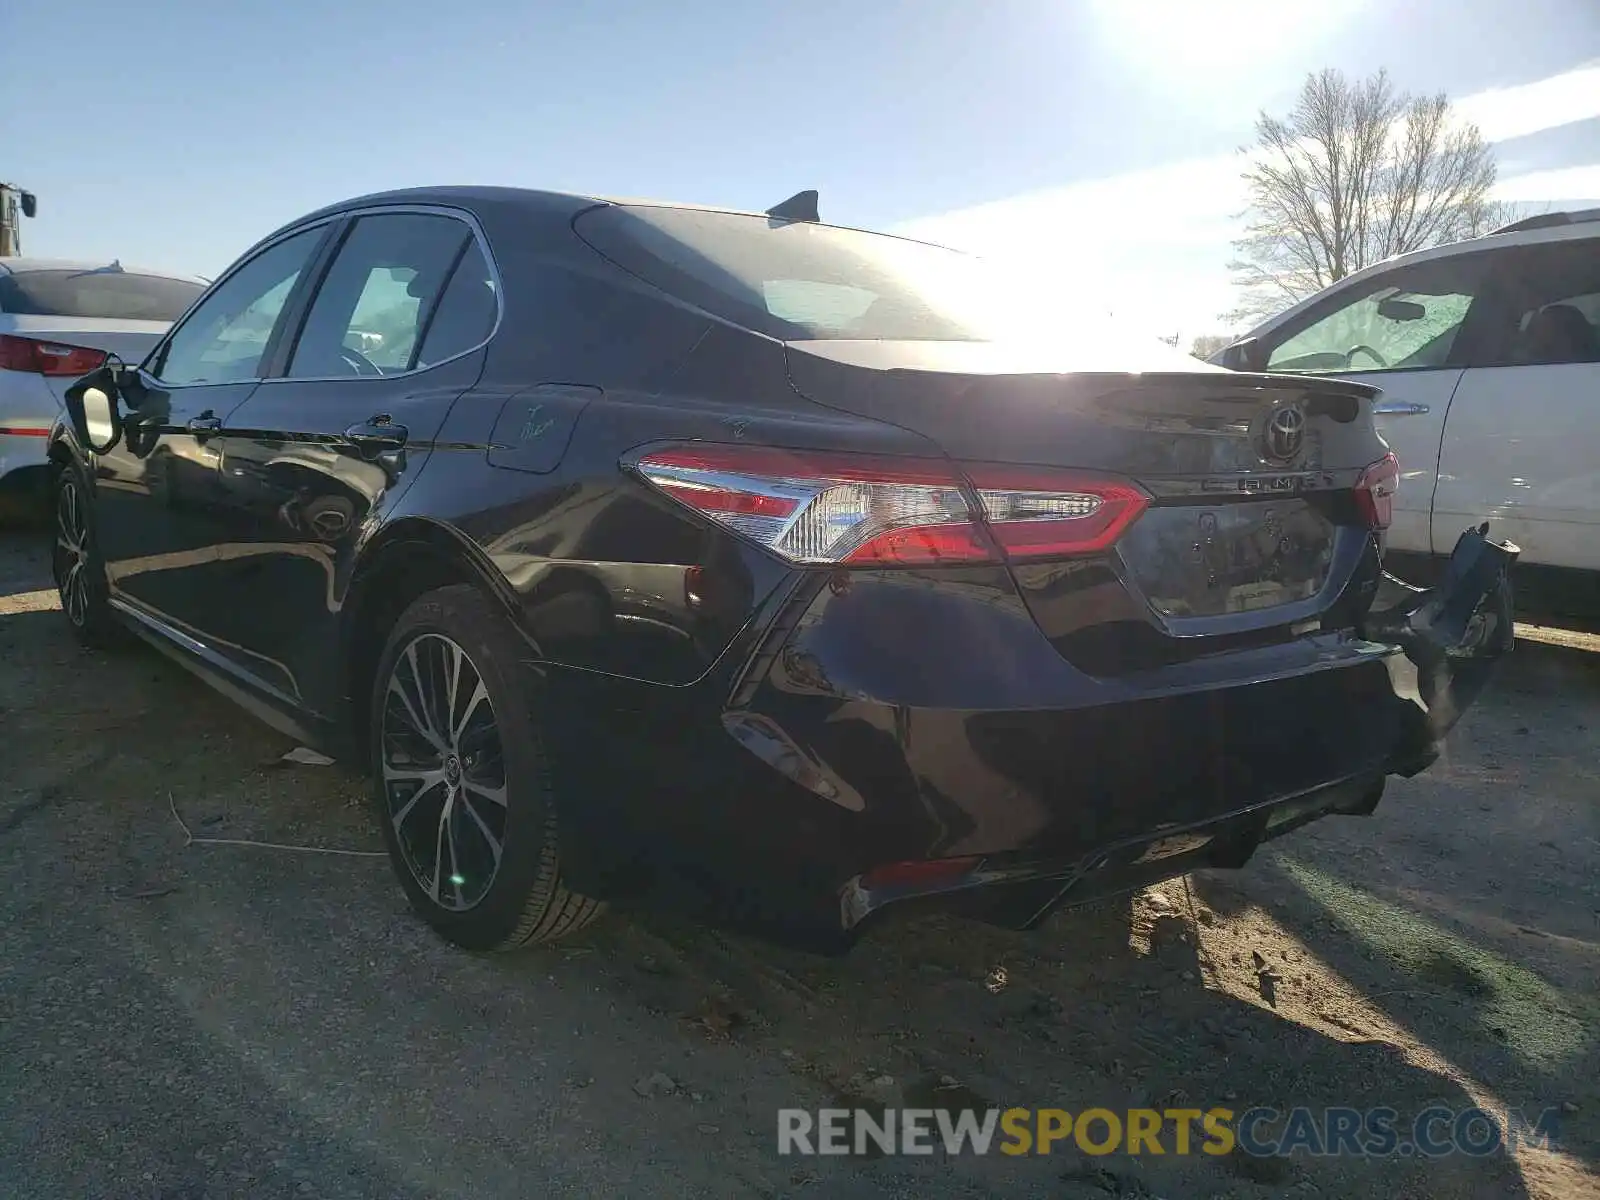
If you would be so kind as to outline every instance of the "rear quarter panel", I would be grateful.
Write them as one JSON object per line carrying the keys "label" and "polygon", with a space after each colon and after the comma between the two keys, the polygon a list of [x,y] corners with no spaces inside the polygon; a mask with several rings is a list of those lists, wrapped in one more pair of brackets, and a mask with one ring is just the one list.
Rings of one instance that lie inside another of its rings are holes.
{"label": "rear quarter panel", "polygon": [[926,442],[894,429],[812,405],[788,387],[782,344],[729,326],[643,285],[580,245],[577,255],[518,243],[496,256],[507,287],[505,320],[490,352],[484,380],[455,404],[427,472],[405,499],[405,509],[447,522],[467,536],[505,581],[539,657],[549,664],[678,687],[703,677],[792,571],[780,562],[664,498],[624,469],[624,459],[650,443],[691,440],[926,452]]}

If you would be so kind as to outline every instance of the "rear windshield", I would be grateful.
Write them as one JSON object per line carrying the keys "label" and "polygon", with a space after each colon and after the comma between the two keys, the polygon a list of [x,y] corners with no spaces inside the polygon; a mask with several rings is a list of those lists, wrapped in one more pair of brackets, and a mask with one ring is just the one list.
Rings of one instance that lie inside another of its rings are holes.
{"label": "rear windshield", "polygon": [[1050,327],[1051,298],[1008,283],[984,261],[947,249],[885,235],[812,223],[775,221],[755,216],[647,206],[608,206],[583,213],[575,228],[594,248],[646,282],[742,326],[785,340],[835,339],[996,341],[1037,334]]}
{"label": "rear windshield", "polygon": [[173,278],[109,271],[36,270],[0,276],[0,312],[18,315],[81,317],[173,322],[203,290],[203,285]]}

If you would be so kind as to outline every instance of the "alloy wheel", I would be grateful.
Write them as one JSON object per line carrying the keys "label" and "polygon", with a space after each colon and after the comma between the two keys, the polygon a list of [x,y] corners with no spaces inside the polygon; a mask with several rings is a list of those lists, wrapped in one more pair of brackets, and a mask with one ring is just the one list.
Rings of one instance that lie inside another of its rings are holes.
{"label": "alloy wheel", "polygon": [[451,638],[433,632],[417,635],[393,661],[380,716],[380,765],[386,810],[407,868],[432,902],[451,911],[469,910],[483,899],[498,872],[504,847],[508,812],[505,762],[500,734],[485,683],[466,651]]}
{"label": "alloy wheel", "polygon": [[89,596],[88,591],[89,556],[86,518],[83,501],[75,481],[66,479],[60,489],[57,507],[57,533],[53,556],[54,573],[63,610],[74,626],[83,627],[87,620]]}

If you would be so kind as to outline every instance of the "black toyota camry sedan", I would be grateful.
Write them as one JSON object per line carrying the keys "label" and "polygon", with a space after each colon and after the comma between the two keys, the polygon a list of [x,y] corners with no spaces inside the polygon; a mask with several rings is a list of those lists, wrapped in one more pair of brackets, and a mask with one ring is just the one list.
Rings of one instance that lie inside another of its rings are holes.
{"label": "black toyota camry sedan", "polygon": [[1206,866],[1241,866],[1262,842],[1321,815],[1372,812],[1388,775],[1417,773],[1513,639],[1506,572],[1517,548],[1465,530],[1436,588],[1420,592],[1383,573],[1379,555],[1400,470],[1372,425],[1374,389],[1329,378],[1243,374],[1141,350],[1051,318],[1051,286],[1030,290],[949,249],[820,222],[807,192],[763,214],[491,188],[431,188],[369,196],[316,212],[266,237],[217,280],[139,365],[112,361],[76,383],[50,443],[59,520],[54,563],[66,620],[92,643],[130,628],[277,727],[365,768],[396,874],[416,908],[442,935],[468,948],[505,948],[576,931],[612,900],[666,902],[822,950],[842,947],[886,913],[937,905],[1025,928],[1059,907]]}

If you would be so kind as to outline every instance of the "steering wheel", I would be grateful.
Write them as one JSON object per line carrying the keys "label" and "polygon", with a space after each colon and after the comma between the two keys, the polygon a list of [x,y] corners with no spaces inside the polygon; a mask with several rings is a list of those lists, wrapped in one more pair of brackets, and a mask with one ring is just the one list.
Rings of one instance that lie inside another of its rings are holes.
{"label": "steering wheel", "polygon": [[341,358],[352,367],[358,376],[366,374],[383,375],[383,371],[360,351],[346,345],[341,345],[338,352]]}
{"label": "steering wheel", "polygon": [[1376,362],[1380,368],[1388,368],[1390,365],[1386,359],[1371,347],[1365,344],[1356,344],[1346,354],[1346,369],[1353,367],[1354,357],[1359,353],[1364,353]]}

